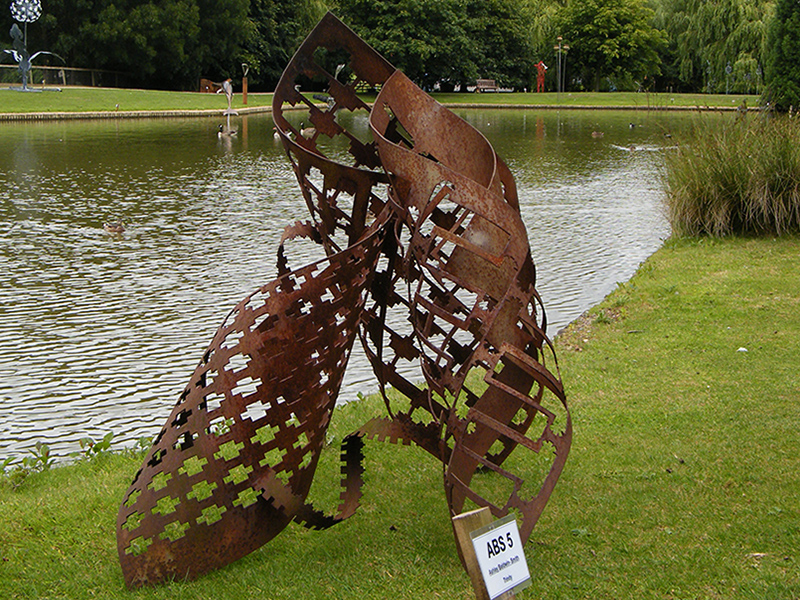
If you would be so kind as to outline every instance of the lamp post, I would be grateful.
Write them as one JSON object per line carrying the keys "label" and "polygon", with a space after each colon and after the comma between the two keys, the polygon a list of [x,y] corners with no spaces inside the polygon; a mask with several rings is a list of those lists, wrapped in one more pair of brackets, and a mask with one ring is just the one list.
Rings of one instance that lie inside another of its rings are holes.
{"label": "lamp post", "polygon": [[[560,102],[560,94],[565,82],[566,56],[567,52],[570,48],[563,40],[562,36],[557,36],[557,45],[554,46],[557,56],[557,76],[558,80],[557,85],[557,102]],[[563,55],[563,70],[562,67],[562,53]]]}

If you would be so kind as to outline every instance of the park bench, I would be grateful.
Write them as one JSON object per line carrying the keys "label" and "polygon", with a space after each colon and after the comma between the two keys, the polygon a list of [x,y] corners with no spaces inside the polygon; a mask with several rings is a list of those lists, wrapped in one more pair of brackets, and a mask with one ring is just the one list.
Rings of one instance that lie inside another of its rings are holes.
{"label": "park bench", "polygon": [[476,92],[497,91],[499,89],[494,79],[477,79],[476,84]]}

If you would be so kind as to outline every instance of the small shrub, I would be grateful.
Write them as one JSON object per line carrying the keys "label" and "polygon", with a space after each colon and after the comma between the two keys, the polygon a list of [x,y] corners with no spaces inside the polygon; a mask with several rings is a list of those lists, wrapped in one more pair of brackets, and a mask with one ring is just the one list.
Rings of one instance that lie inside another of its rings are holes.
{"label": "small shrub", "polygon": [[111,442],[114,436],[113,432],[108,432],[101,440],[97,441],[90,437],[80,438],[79,443],[84,456],[88,458],[92,458],[110,450]]}
{"label": "small shrub", "polygon": [[595,318],[595,322],[601,324],[611,324],[613,321],[611,317],[604,311],[600,311]]}
{"label": "small shrub", "polygon": [[[55,460],[50,454],[50,449],[48,445],[41,442],[37,442],[34,449],[29,451],[31,456],[23,457],[20,463],[12,465],[15,457],[9,457],[0,462],[0,475],[10,484],[13,489],[19,488],[32,473],[48,470]],[[5,470],[10,467],[8,471]]]}
{"label": "small shrub", "polygon": [[23,458],[23,465],[33,471],[40,471],[49,469],[55,460],[50,454],[50,450],[48,445],[41,442],[36,442],[35,449],[29,451],[32,456]]}
{"label": "small shrub", "polygon": [[151,437],[145,436],[141,436],[134,445],[131,451],[135,454],[146,454],[152,446],[154,439]]}
{"label": "small shrub", "polygon": [[665,180],[669,219],[675,234],[690,236],[704,235],[721,236],[736,234],[778,235],[800,231],[800,143],[800,120],[787,118],[763,119],[742,119],[719,130],[706,127],[698,131],[694,140],[680,146],[679,150],[667,158],[667,170]]}
{"label": "small shrub", "polygon": [[16,465],[9,473],[6,477],[13,490],[18,489],[32,472],[30,468],[22,465]]}

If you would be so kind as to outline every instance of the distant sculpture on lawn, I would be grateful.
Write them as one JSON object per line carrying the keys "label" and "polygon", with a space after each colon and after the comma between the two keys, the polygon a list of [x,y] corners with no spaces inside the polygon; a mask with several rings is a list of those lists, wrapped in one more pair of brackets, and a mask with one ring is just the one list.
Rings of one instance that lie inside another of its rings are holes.
{"label": "distant sculpture on lawn", "polygon": [[229,78],[219,84],[220,88],[215,92],[217,93],[224,92],[226,96],[228,104],[228,108],[226,110],[223,114],[237,114],[235,110],[232,109],[233,89],[231,83],[231,79]]}
{"label": "distant sculpture on lawn", "polygon": [[537,93],[544,92],[545,88],[545,78],[546,72],[548,68],[544,62],[540,60],[536,65],[537,69]]}
{"label": "distant sculpture on lawn", "polygon": [[233,115],[238,115],[238,112],[232,108],[233,90],[230,77],[224,81],[218,84],[219,88],[216,93],[224,92],[226,96],[228,105],[227,109],[223,113],[226,118],[226,127],[220,126],[219,135],[227,139],[231,136],[236,134],[236,131],[231,128],[230,117]]}
{"label": "distant sculpture on lawn", "polygon": [[[419,446],[442,464],[444,493],[451,515],[485,505],[497,517],[516,512],[523,541],[528,539],[565,465],[572,438],[571,420],[535,282],[535,269],[512,174],[482,134],[440,105],[329,13],[303,42],[276,86],[272,109],[277,132],[289,156],[312,220],[288,225],[277,248],[277,277],[240,301],[227,316],[202,357],[124,497],[117,519],[118,552],[128,587],[193,578],[239,559],[277,536],[292,520],[314,529],[327,528],[356,513],[362,494],[362,449],[367,438]],[[340,505],[328,515],[307,501],[350,354],[357,337],[371,363],[387,412],[367,422],[342,440]],[[293,241],[316,242],[320,259],[301,266],[290,263]],[[347,72],[341,83],[320,60],[347,54]],[[323,106],[300,92],[300,83],[311,81],[333,99]],[[325,148],[347,149],[349,165],[325,156]],[[355,92],[363,87],[381,90],[370,107]],[[412,364],[420,367],[426,386],[420,386],[407,375]],[[296,123],[310,122],[315,135],[303,136]],[[317,145],[324,135],[347,143]],[[357,118],[339,120],[338,111],[352,111]],[[369,124],[350,131],[345,123]]]}
{"label": "distant sculpture on lawn", "polygon": [[64,62],[59,56],[51,52],[40,51],[30,56],[27,47],[27,23],[36,21],[42,14],[41,0],[14,0],[10,6],[12,17],[17,21],[24,24],[24,33],[15,22],[10,31],[12,39],[12,49],[7,49],[3,51],[11,55],[17,63],[22,77],[22,88],[11,88],[21,91],[39,91],[28,88],[28,80],[33,61],[39,56],[45,54],[55,56]]}

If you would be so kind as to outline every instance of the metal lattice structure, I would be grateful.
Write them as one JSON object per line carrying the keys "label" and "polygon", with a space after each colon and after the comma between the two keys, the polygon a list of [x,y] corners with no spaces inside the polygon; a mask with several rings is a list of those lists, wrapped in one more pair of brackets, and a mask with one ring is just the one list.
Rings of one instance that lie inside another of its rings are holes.
{"label": "metal lattice structure", "polygon": [[[489,506],[496,517],[515,511],[521,520],[520,535],[527,541],[564,467],[571,441],[571,422],[560,377],[545,362],[556,364],[535,282],[535,270],[511,172],[480,133],[428,96],[329,13],[306,39],[286,69],[274,95],[273,116],[312,218],[287,227],[278,251],[278,278],[239,302],[220,327],[125,496],[117,521],[118,548],[125,580],[131,588],[174,578],[193,578],[242,557],[270,540],[293,520],[314,528],[326,528],[355,513],[361,496],[363,438],[417,444],[442,463],[446,497],[452,516],[471,506]],[[325,515],[306,502],[349,355],[357,336],[363,345],[386,401],[387,416],[370,421],[342,441],[342,501],[335,515]],[[291,270],[287,243],[300,238],[314,241],[325,252],[321,261]],[[531,494],[508,465],[539,458],[547,463]],[[332,161],[321,150],[321,136],[347,138],[352,164]],[[323,108],[300,92],[298,82],[309,79],[324,82],[329,95]],[[356,112],[368,117],[369,135],[363,136],[340,125],[340,111]],[[288,106],[305,108],[312,128],[297,129],[286,119]],[[420,364],[427,385],[423,389],[402,375],[410,363]],[[370,107],[355,92],[363,86],[381,90]],[[322,66],[334,57],[347,56],[333,76]],[[490,494],[475,484],[479,474],[491,476]],[[400,400],[386,398],[389,387]]]}

